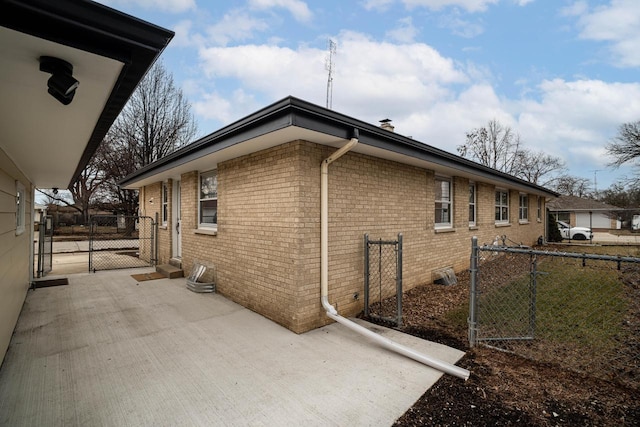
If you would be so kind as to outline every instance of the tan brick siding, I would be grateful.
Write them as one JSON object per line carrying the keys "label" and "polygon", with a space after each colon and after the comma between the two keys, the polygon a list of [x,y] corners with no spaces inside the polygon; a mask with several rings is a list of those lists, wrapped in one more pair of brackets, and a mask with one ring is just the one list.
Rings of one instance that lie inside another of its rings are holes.
{"label": "tan brick siding", "polygon": [[[216,266],[218,292],[296,332],[304,332],[329,322],[320,305],[320,164],[334,149],[306,142],[296,141],[218,164],[218,228],[216,236],[197,234],[198,171],[181,176],[184,268],[188,271],[195,260],[206,260]],[[362,298],[354,299],[354,293],[363,294],[364,255],[363,235],[368,232],[372,238],[392,239],[402,232],[404,239],[403,268],[404,290],[431,281],[433,269],[450,266],[459,271],[468,268],[471,237],[477,235],[481,243],[490,243],[499,235],[505,235],[511,240],[532,245],[543,232],[543,224],[535,219],[536,197],[530,196],[529,224],[518,223],[519,191],[510,191],[510,224],[500,227],[495,226],[495,186],[477,181],[477,219],[475,227],[470,228],[468,219],[469,179],[453,176],[453,227],[449,230],[434,230],[435,172],[350,152],[332,164],[329,170],[329,299],[343,316],[354,316],[363,309]],[[161,235],[159,239],[160,246],[171,247]],[[160,187],[149,186],[146,198]],[[165,256],[167,249],[161,249],[161,258]]]}

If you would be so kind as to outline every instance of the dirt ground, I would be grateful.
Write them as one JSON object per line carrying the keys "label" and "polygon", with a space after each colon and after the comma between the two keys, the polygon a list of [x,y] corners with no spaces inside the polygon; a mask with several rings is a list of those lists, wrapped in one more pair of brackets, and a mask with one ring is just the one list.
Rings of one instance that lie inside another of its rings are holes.
{"label": "dirt ground", "polygon": [[[622,382],[598,378],[586,372],[574,372],[558,364],[533,361],[513,354],[485,347],[469,348],[466,328],[454,324],[445,316],[449,311],[468,303],[468,272],[458,276],[458,284],[453,286],[431,285],[419,286],[403,295],[403,331],[468,352],[457,364],[470,370],[472,376],[466,381],[446,374],[430,389],[401,417],[395,422],[394,426],[505,426],[509,425],[546,426],[640,426],[640,377]],[[629,276],[637,292],[640,274]]]}

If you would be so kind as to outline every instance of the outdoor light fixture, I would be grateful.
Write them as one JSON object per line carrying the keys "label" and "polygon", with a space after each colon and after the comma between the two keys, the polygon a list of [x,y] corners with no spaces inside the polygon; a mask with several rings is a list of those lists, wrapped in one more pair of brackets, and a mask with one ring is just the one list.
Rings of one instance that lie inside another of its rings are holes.
{"label": "outdoor light fixture", "polygon": [[50,94],[60,102],[65,105],[70,104],[73,99],[79,83],[72,75],[73,71],[73,66],[69,63],[58,58],[46,56],[40,57],[40,71],[52,74],[47,83],[48,87],[48,93]]}

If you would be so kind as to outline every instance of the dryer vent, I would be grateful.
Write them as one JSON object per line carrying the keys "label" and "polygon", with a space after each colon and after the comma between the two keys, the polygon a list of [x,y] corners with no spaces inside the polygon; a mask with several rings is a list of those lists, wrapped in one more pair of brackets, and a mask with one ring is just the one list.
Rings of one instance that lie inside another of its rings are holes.
{"label": "dryer vent", "polygon": [[436,284],[444,285],[448,286],[457,284],[457,278],[454,271],[452,267],[447,267],[443,268],[434,270],[432,274],[433,278],[433,283]]}

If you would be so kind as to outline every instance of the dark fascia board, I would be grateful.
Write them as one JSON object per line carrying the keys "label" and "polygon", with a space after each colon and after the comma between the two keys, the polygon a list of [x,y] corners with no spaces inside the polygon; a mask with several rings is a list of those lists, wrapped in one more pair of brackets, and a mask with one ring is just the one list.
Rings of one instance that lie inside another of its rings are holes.
{"label": "dark fascia board", "polygon": [[407,137],[291,96],[272,104],[243,119],[229,125],[147,166],[124,178],[118,185],[125,186],[170,168],[178,164],[182,164],[188,159],[217,151],[223,146],[233,145],[232,139],[238,142],[288,126],[295,126],[323,133],[344,139],[350,139],[358,130],[360,143],[416,158],[509,185],[516,185],[534,190],[550,196],[557,196],[557,193],[461,157],[436,148]]}
{"label": "dark fascia board", "polygon": [[0,25],[30,35],[123,62],[124,67],[93,131],[74,173],[72,181],[79,175],[88,163],[109,129],[144,76],[173,37],[173,32],[94,2],[83,0],[2,0],[0,14]]}

